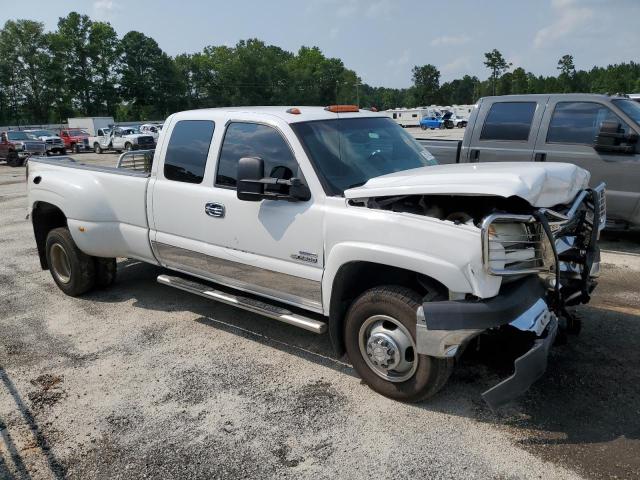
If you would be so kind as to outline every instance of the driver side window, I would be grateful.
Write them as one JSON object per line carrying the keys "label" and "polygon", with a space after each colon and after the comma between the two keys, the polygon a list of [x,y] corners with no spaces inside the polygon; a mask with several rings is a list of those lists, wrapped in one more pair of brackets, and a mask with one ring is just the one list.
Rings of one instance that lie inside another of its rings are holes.
{"label": "driver side window", "polygon": [[[264,161],[265,171],[265,176],[283,179],[289,179],[293,177],[302,177],[296,159],[284,138],[276,129],[267,125],[243,122],[235,122],[228,125],[224,138],[219,158],[215,183],[218,186],[235,188],[237,183],[237,168],[239,159],[245,157],[260,157]],[[273,187],[266,189],[273,191]]]}

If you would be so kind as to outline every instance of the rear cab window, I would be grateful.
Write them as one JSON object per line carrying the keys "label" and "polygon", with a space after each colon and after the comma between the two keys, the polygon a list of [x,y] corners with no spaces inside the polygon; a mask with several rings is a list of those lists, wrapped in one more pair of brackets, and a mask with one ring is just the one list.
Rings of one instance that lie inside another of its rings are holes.
{"label": "rear cab window", "polygon": [[209,120],[179,120],[174,127],[166,150],[164,165],[164,177],[169,180],[197,184],[202,183],[204,176],[207,159],[215,126],[214,122]]}
{"label": "rear cab window", "polygon": [[480,140],[515,141],[528,142],[532,121],[535,114],[537,102],[497,102],[492,105],[486,117],[480,136]]}

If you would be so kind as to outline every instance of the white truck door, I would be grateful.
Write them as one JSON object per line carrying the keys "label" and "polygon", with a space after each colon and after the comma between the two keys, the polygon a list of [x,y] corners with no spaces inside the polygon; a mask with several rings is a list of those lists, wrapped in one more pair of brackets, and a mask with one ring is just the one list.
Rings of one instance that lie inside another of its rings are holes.
{"label": "white truck door", "polygon": [[156,228],[154,246],[157,255],[165,266],[186,272],[243,290],[321,313],[321,283],[323,264],[323,248],[322,231],[323,207],[312,199],[305,202],[263,200],[258,202],[239,201],[235,194],[237,163],[241,157],[260,156],[265,162],[265,176],[274,175],[304,177],[292,149],[281,132],[272,126],[248,122],[230,122],[224,132],[215,132],[214,149],[221,143],[219,163],[203,172],[207,157],[211,164],[216,155],[208,151],[207,133],[213,133],[200,124],[206,121],[182,120],[173,125],[166,151],[163,172],[158,172],[153,194],[153,213]]}

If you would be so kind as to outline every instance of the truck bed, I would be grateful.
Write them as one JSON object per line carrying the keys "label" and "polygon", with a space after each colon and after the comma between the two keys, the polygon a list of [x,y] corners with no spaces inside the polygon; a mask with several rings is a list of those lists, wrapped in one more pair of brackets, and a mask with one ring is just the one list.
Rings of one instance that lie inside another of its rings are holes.
{"label": "truck bed", "polygon": [[156,263],[149,241],[149,226],[147,216],[147,199],[148,173],[107,166],[90,165],[78,162],[64,156],[53,159],[37,157],[29,159],[28,184],[29,202],[30,208],[34,208],[40,203],[49,204],[61,210],[66,219],[69,230],[78,247],[87,254],[100,257],[129,257]]}

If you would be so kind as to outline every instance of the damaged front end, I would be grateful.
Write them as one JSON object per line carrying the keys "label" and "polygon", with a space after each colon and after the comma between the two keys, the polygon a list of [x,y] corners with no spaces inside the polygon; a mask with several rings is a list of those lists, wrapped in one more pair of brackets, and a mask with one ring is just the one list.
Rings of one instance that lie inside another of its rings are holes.
{"label": "damaged front end", "polygon": [[499,295],[489,299],[463,299],[424,303],[417,311],[416,341],[418,353],[439,357],[453,357],[459,354],[472,339],[482,333],[506,330],[519,332],[533,339],[531,349],[515,360],[513,374],[484,393],[483,398],[493,410],[523,394],[546,370],[548,353],[560,328],[575,328],[577,322],[566,309],[570,306],[589,302],[599,272],[600,254],[597,242],[606,220],[604,183],[595,188],[582,190],[570,205],[539,209],[530,213],[510,214],[495,212],[483,218],[480,222],[484,270],[490,275],[504,277]]}

